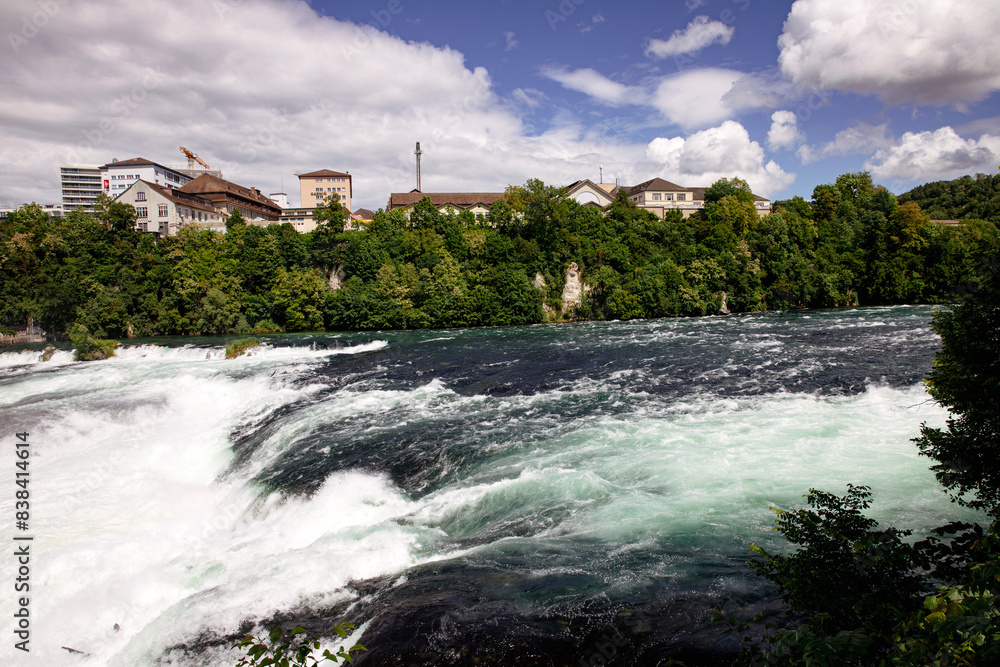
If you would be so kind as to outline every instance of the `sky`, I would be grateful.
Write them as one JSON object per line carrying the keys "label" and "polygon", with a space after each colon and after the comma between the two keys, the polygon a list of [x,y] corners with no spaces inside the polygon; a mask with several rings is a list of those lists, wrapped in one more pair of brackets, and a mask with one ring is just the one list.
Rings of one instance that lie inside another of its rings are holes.
{"label": "sky", "polygon": [[424,192],[495,192],[535,177],[556,186],[584,179],[633,185],[658,176],[686,187],[707,186],[722,177],[741,177],[760,195],[775,199],[804,196],[843,173],[865,170],[897,195],[923,182],[996,171],[1000,162],[1000,5],[996,0],[685,0],[618,2],[603,0],[367,0],[176,0],[156,3],[119,0],[1,0],[0,13],[0,207],[60,201],[59,166],[143,157],[168,166],[186,165],[180,146],[191,149],[229,180],[267,193],[286,191],[293,205],[299,201],[296,173],[328,168],[353,175],[354,208],[382,209],[391,194],[415,188],[415,142],[421,142]]}

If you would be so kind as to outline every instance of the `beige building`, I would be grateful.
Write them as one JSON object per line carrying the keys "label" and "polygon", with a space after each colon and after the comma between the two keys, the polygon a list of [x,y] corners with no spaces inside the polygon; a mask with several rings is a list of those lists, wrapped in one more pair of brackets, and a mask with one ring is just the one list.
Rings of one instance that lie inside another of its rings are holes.
{"label": "beige building", "polygon": [[603,208],[613,202],[617,194],[618,188],[617,184],[607,183],[595,183],[587,179],[576,182],[569,186],[564,196],[575,200],[582,205],[595,205]]}
{"label": "beige building", "polygon": [[343,173],[324,169],[307,173],[298,173],[300,188],[300,208],[314,208],[323,203],[326,198],[335,193],[339,195],[339,202],[350,211],[352,206],[351,202],[353,194],[352,178],[349,173]]}
{"label": "beige building", "polygon": [[476,215],[487,215],[492,204],[506,195],[502,192],[498,193],[426,193],[416,190],[406,193],[391,193],[390,198],[385,210],[387,211],[397,208],[407,209],[407,213],[414,205],[427,196],[440,213],[446,213],[450,210],[455,213],[467,210]]}
{"label": "beige building", "polygon": [[[705,187],[688,187],[680,186],[660,178],[655,178],[628,189],[629,199],[638,206],[649,210],[662,219],[668,211],[679,210],[685,218],[704,210]],[[754,195],[754,207],[760,217],[764,217],[771,212],[771,204],[770,200]]]}

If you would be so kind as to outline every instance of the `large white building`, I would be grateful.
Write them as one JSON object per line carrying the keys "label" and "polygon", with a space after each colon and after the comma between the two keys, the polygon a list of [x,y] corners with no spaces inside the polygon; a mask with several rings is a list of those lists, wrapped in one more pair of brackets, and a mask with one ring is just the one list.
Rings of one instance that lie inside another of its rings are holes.
{"label": "large white building", "polygon": [[117,201],[132,205],[136,212],[136,230],[144,232],[154,233],[164,236],[174,235],[181,227],[190,226],[225,231],[225,221],[222,215],[208,199],[159,185],[141,179],[132,183],[128,189],[118,194]]}
{"label": "large white building", "polygon": [[193,180],[191,176],[183,173],[178,170],[164,166],[141,157],[121,161],[115,160],[100,167],[103,193],[115,199],[139,179],[170,189],[178,188]]}
{"label": "large white building", "polygon": [[60,166],[60,176],[63,208],[68,212],[77,209],[81,209],[87,212],[93,212],[99,194],[103,193],[101,167],[97,165],[78,165]]}
{"label": "large white building", "polygon": [[[704,210],[705,187],[687,187],[678,185],[660,178],[654,178],[634,186],[621,186],[614,184],[596,184],[589,180],[578,181],[569,186],[565,196],[585,205],[594,205],[603,208],[610,204],[622,189],[627,195],[629,200],[638,207],[649,210],[662,220],[669,211],[679,210],[685,219]],[[754,207],[759,216],[763,217],[771,212],[771,201],[754,194]]]}

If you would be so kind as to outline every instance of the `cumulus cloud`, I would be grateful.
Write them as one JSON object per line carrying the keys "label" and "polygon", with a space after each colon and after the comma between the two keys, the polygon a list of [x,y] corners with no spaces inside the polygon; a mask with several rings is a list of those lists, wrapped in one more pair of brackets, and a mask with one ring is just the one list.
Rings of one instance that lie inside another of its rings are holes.
{"label": "cumulus cloud", "polygon": [[877,178],[902,182],[921,182],[951,179],[967,174],[982,173],[994,174],[1000,161],[1000,136],[985,134],[977,140],[961,138],[951,127],[945,126],[937,130],[916,133],[906,132],[896,145],[877,151],[864,165]]}
{"label": "cumulus cloud", "polygon": [[703,68],[680,73],[662,80],[657,87],[652,97],[652,103],[668,121],[675,123],[686,129],[696,129],[711,126],[733,117],[739,108],[725,104],[723,99],[743,75],[739,71],[717,68]]}
{"label": "cumulus cloud", "polygon": [[890,103],[913,102],[921,104],[944,105],[980,101],[1000,88],[1000,50],[993,46],[1000,31],[1000,4],[993,0],[969,0],[959,3],[936,0],[901,2],[897,0],[838,0],[795,0],[778,41],[780,49],[779,64],[784,75],[799,86],[877,95]]}
{"label": "cumulus cloud", "polygon": [[795,147],[804,141],[805,137],[798,127],[796,113],[786,110],[778,110],[771,115],[772,123],[767,139],[768,147],[772,150]]}
{"label": "cumulus cloud", "polygon": [[773,160],[765,162],[763,149],[758,142],[751,140],[747,131],[739,122],[725,121],[721,125],[695,133],[688,137],[656,138],[646,148],[647,159],[656,165],[660,176],[686,186],[708,186],[720,178],[737,176],[746,180],[756,194],[766,196],[789,187],[795,180],[796,174],[786,172]]}
{"label": "cumulus cloud", "polygon": [[[8,50],[0,74],[0,124],[4,129],[0,150],[0,192],[5,203],[59,201],[58,167],[69,162],[104,164],[114,158],[144,157],[168,165],[185,164],[177,146],[185,145],[237,183],[276,193],[283,185],[295,204],[297,188],[294,172],[326,168],[349,171],[354,177],[356,207],[381,208],[392,191],[407,191],[414,186],[414,142],[421,141],[423,186],[428,190],[493,191],[536,177],[552,183],[572,183],[599,163],[626,182],[633,179],[634,165],[644,159],[646,144],[593,133],[571,119],[558,119],[540,129],[524,126],[519,109],[548,103],[539,91],[522,90],[502,100],[485,68],[467,66],[463,53],[450,48],[405,41],[376,28],[321,16],[304,2],[256,0],[205,2],[198,21],[191,22],[191,3],[141,3],[113,0],[99,3],[59,3],[59,11],[15,52]],[[0,2],[0,25],[17,26],[39,8],[33,0]],[[608,99],[622,99],[621,86],[604,87]]]}
{"label": "cumulus cloud", "polygon": [[541,74],[561,84],[565,87],[588,95],[606,103],[614,105],[640,101],[644,97],[640,91],[616,82],[589,68],[570,70],[560,67],[549,66],[541,68]]}
{"label": "cumulus cloud", "polygon": [[823,158],[833,156],[845,156],[855,154],[870,154],[877,150],[893,146],[895,142],[893,138],[887,134],[888,125],[884,123],[879,125],[872,125],[862,122],[837,133],[832,141],[826,143],[820,147],[801,146],[797,154],[805,165]]}
{"label": "cumulus cloud", "polygon": [[728,44],[734,33],[734,29],[719,21],[714,21],[703,15],[699,15],[692,20],[684,30],[676,30],[668,40],[652,39],[645,50],[646,55],[659,58],[694,53],[713,44]]}

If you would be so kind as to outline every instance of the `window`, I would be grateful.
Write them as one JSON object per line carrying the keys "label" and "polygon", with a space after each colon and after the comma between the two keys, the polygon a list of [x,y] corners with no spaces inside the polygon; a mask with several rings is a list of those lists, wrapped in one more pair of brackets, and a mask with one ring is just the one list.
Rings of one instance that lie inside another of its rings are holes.
{"label": "window", "polygon": [[655,201],[660,201],[660,199],[661,197],[659,193],[656,193],[652,194],[652,200]]}
{"label": "window", "polygon": [[677,201],[685,201],[686,199],[686,194],[682,193],[678,193],[680,194],[677,194]]}
{"label": "window", "polygon": [[144,205],[140,207],[136,207],[136,218],[144,218],[148,217],[148,209]]}
{"label": "window", "polygon": [[673,195],[671,194],[669,194],[665,196],[666,201],[673,201]]}
{"label": "window", "polygon": [[136,201],[145,201],[146,197],[146,193],[142,191],[140,191],[136,193]]}
{"label": "window", "polygon": [[168,206],[164,204],[160,204],[158,207],[158,213],[159,217],[168,217]]}

